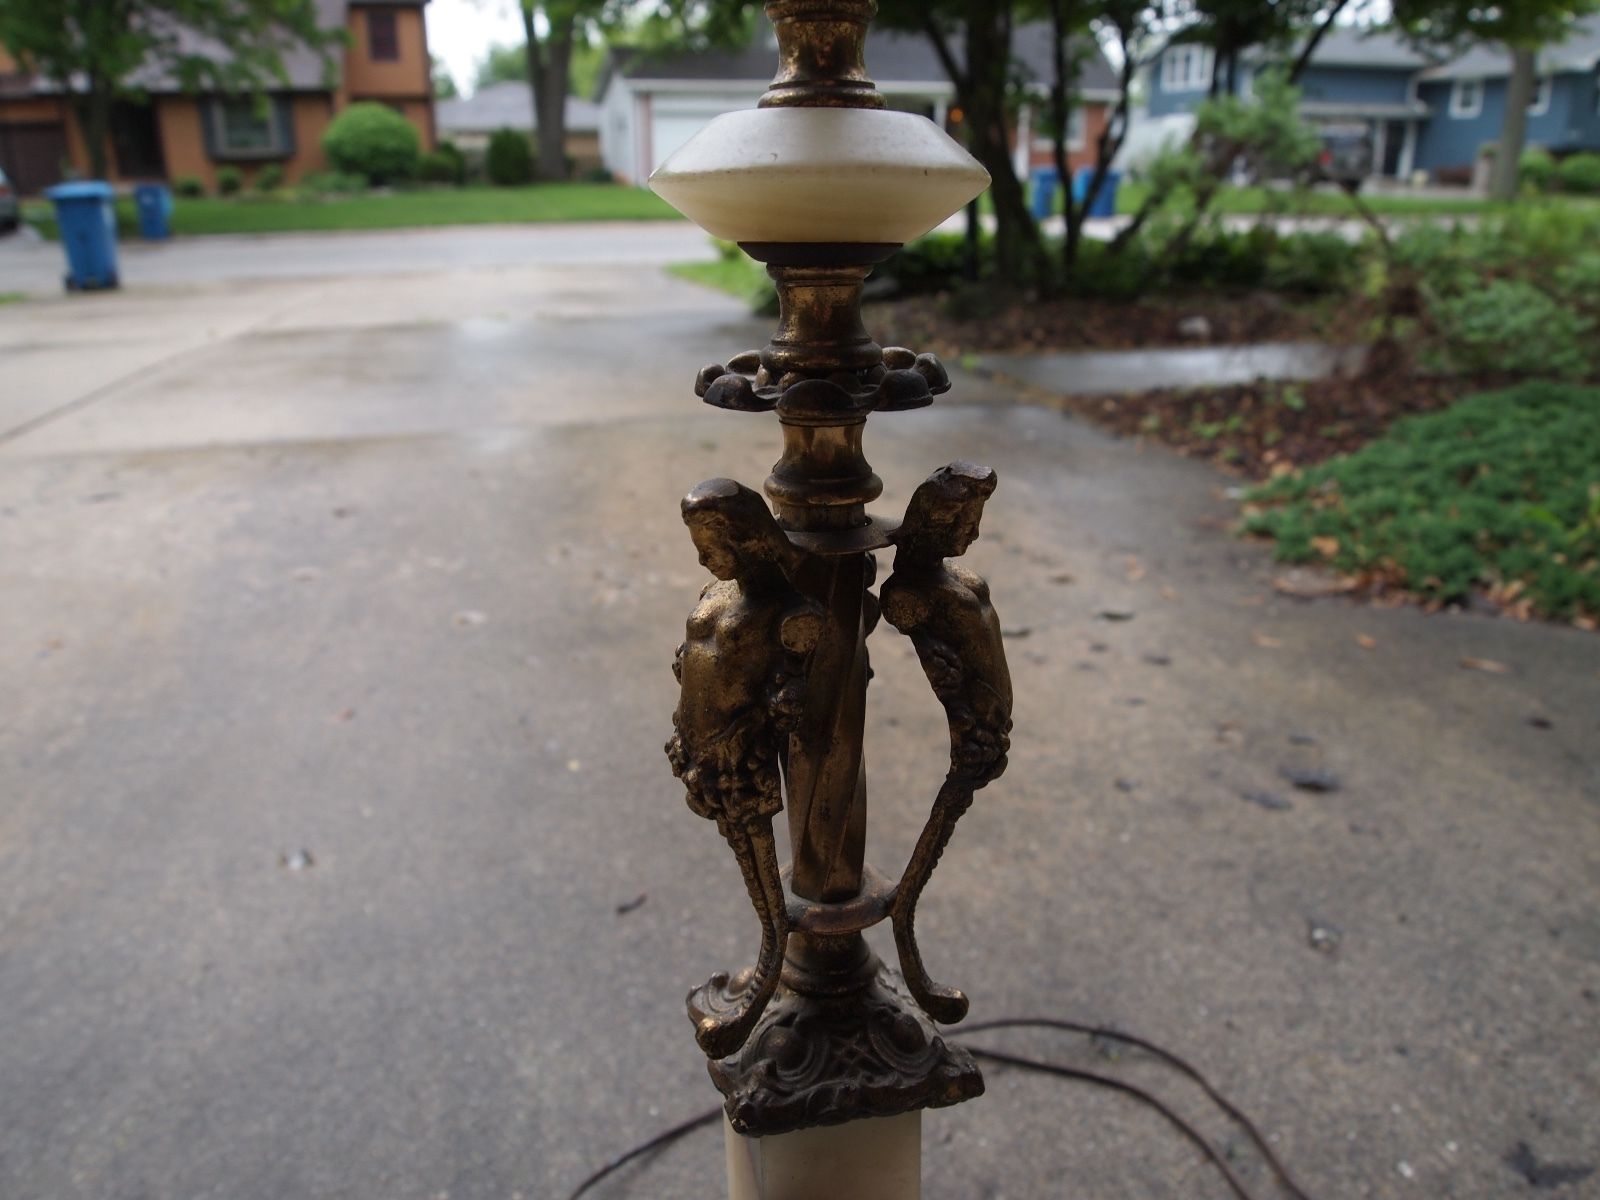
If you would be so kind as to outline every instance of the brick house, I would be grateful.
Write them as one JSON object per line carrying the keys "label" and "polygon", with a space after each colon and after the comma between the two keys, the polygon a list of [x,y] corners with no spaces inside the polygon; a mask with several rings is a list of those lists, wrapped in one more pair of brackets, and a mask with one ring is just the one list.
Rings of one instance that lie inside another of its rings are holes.
{"label": "brick house", "polygon": [[[317,0],[323,28],[345,30],[346,46],[333,48],[330,63],[301,46],[284,53],[287,82],[271,85],[261,106],[249,95],[185,94],[172,79],[152,70],[133,80],[148,96],[143,102],[119,102],[113,111],[107,159],[112,181],[195,178],[212,190],[219,167],[234,166],[248,179],[266,163],[280,164],[289,182],[328,168],[320,138],[335,114],[352,102],[371,100],[391,105],[417,128],[425,151],[434,145],[434,108],[423,0]],[[34,193],[68,175],[86,175],[90,156],[67,98],[56,84],[30,74],[0,47],[0,166],[23,194]]]}

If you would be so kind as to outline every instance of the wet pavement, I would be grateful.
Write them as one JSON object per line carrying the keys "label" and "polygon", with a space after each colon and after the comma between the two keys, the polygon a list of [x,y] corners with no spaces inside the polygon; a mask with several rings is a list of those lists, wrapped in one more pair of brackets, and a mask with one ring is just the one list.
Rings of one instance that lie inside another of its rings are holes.
{"label": "wet pavement", "polygon": [[1080,395],[1247,383],[1259,379],[1299,381],[1321,379],[1358,369],[1366,354],[1362,347],[1334,347],[1316,341],[1260,344],[1082,352],[989,353],[977,357],[975,369],[1060,394]]}
{"label": "wet pavement", "polygon": [[[690,814],[660,752],[674,698],[670,655],[704,577],[675,511],[687,486],[718,473],[759,484],[777,454],[773,419],[707,410],[689,391],[697,367],[763,339],[731,300],[616,261],[192,285],[0,309],[7,382],[0,403],[0,869],[0,1196],[11,1198],[559,1198],[589,1167],[713,1099],[681,1002],[691,985],[754,954],[757,931],[735,867],[711,825]],[[1569,629],[1281,595],[1266,552],[1231,537],[1224,479],[1204,467],[1020,403],[1005,385],[962,373],[933,409],[873,417],[866,441],[893,512],[928,470],[959,455],[995,466],[1002,480],[969,563],[990,578],[1009,641],[1018,705],[1011,767],[966,816],[924,900],[929,968],[974,996],[973,1018],[1052,1013],[1140,1032],[1189,1057],[1266,1129],[1311,1196],[1502,1200],[1548,1169],[1600,1164],[1595,1030],[1600,1014],[1600,641]],[[926,1119],[928,1198],[1222,1196],[1224,1185],[1167,1126],[1122,1099],[991,1067],[987,1097]],[[938,785],[948,739],[909,645],[885,628],[873,637],[870,858],[897,870]],[[721,1149],[707,1131],[621,1178],[603,1197],[717,1195]],[[1196,1115],[1204,1102],[1149,1065],[1099,1048],[1077,1061],[1163,1088]],[[1066,1040],[993,1034],[987,1044],[1065,1054]],[[1249,1179],[1261,1179],[1240,1138],[1207,1119]],[[1582,1197],[1593,1176],[1548,1194]]]}

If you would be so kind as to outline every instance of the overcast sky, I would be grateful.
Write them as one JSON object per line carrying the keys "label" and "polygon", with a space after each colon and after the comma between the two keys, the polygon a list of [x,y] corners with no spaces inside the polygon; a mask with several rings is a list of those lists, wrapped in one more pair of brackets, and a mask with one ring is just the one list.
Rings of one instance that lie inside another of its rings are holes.
{"label": "overcast sky", "polygon": [[432,0],[425,9],[430,52],[445,63],[463,92],[470,90],[478,64],[492,44],[499,43],[520,44],[523,36],[516,0]]}

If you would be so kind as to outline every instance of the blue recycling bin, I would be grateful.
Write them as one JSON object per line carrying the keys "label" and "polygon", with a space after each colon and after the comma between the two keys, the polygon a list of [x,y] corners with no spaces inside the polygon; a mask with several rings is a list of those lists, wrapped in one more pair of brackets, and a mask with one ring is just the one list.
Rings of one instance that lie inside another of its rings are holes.
{"label": "blue recycling bin", "polygon": [[136,186],[134,193],[141,237],[147,240],[165,240],[170,237],[170,220],[173,204],[172,191],[162,183],[144,183]]}
{"label": "blue recycling bin", "polygon": [[46,190],[45,194],[53,203],[61,240],[67,256],[68,268],[64,281],[68,291],[117,288],[116,224],[113,188],[105,182],[86,181],[61,184]]}
{"label": "blue recycling bin", "polygon": [[[1121,173],[1109,169],[1087,217],[1113,217],[1116,213],[1116,202]],[[1095,174],[1095,168],[1086,166],[1078,169],[1073,178],[1073,196],[1075,204],[1082,204]]]}
{"label": "blue recycling bin", "polygon": [[1033,170],[1031,177],[1031,208],[1033,217],[1037,220],[1042,220],[1050,216],[1054,208],[1054,195],[1059,182],[1059,174],[1054,167],[1038,167]]}

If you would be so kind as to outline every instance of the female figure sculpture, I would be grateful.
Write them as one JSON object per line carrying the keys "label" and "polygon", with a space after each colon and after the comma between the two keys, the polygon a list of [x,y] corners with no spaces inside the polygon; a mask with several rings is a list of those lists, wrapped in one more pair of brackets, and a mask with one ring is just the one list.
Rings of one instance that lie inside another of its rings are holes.
{"label": "female figure sculpture", "polygon": [[1000,776],[1006,767],[1013,694],[999,626],[984,579],[946,558],[960,557],[977,537],[983,506],[997,485],[994,471],[960,460],[936,471],[914,493],[895,539],[894,572],[880,590],[883,618],[911,638],[924,672],[946,712],[951,744],[950,767],[896,893],[891,918],[901,964],[909,989],[928,1014],[945,1023],[961,1021],[968,1010],[968,999],[958,990],[937,985],[926,974],[914,936],[914,914],[918,898],[975,791]]}
{"label": "female figure sculpture", "polygon": [[701,1049],[716,1059],[733,1053],[745,1042],[778,984],[789,929],[771,822],[782,807],[780,764],[785,743],[801,712],[808,661],[822,630],[823,616],[818,606],[795,590],[790,580],[804,557],[779,527],[759,495],[734,481],[719,478],[698,485],[682,501],[682,513],[703,563],[718,579],[703,590],[673,664],[682,689],[666,749],[674,774],[685,783],[689,808],[714,822],[736,856],[762,927],[762,946],[755,966],[731,980],[721,972],[689,995],[688,1005]]}

